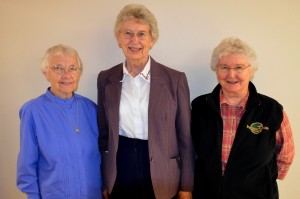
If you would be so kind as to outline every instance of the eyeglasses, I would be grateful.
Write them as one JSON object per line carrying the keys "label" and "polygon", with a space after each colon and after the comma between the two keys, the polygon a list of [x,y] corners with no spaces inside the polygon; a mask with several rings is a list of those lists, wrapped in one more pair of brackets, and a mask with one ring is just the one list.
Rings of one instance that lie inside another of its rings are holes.
{"label": "eyeglasses", "polygon": [[[66,66],[65,68],[63,65],[58,64],[51,67],[51,68],[55,73],[60,74],[64,74],[66,70]],[[76,66],[72,65],[71,66],[67,68],[67,69],[70,74],[75,74],[79,71],[81,70]]]}
{"label": "eyeglasses", "polygon": [[251,65],[246,66],[242,65],[237,65],[234,67],[230,67],[226,65],[219,65],[221,66],[217,66],[218,70],[222,73],[224,74],[228,74],[230,70],[233,70],[236,74],[240,74],[247,68],[251,66]]}
{"label": "eyeglasses", "polygon": [[138,38],[138,39],[142,40],[146,40],[149,36],[149,33],[148,33],[144,31],[140,31],[136,33],[129,31],[124,31],[126,32],[121,32],[122,36],[123,35],[125,39],[129,39],[131,40],[134,36],[135,34]]}

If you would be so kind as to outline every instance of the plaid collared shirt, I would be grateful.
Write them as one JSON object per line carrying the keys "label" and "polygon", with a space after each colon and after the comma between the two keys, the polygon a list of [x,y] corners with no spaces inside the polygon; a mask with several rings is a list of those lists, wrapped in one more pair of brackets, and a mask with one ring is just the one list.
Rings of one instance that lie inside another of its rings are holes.
{"label": "plaid collared shirt", "polygon": [[[239,106],[230,106],[220,91],[220,102],[221,116],[223,120],[223,129],[222,152],[222,173],[224,173],[230,152],[240,120],[244,113],[246,105],[249,95],[243,100]],[[295,153],[294,148],[294,143],[291,129],[288,118],[285,112],[283,112],[283,120],[281,124],[280,128],[276,133],[276,149],[277,157],[278,175],[278,179],[284,179],[292,162]]]}

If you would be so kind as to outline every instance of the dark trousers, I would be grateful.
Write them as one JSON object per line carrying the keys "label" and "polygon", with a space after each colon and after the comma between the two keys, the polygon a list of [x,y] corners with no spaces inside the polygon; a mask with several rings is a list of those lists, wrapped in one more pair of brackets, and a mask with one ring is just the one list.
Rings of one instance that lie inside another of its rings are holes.
{"label": "dark trousers", "polygon": [[150,173],[150,166],[148,148],[148,141],[144,140],[128,138],[123,136],[119,136],[119,142],[117,156],[117,175],[113,190],[110,195],[110,199],[128,199],[126,198],[135,199],[155,199],[155,197],[152,185]]}

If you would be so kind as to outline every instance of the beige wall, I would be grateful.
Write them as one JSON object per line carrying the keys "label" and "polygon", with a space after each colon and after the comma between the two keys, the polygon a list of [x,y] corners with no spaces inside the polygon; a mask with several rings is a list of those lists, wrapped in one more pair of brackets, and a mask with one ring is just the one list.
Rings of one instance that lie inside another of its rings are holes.
{"label": "beige wall", "polygon": [[[191,99],[201,94],[211,91],[216,82],[214,73],[209,70],[209,63],[212,50],[222,38],[229,36],[237,36],[248,42],[258,53],[260,65],[254,80],[259,92],[274,97],[282,103],[289,116],[294,133],[297,154],[300,154],[299,91],[300,79],[299,57],[300,51],[300,0],[229,0],[225,1],[219,0],[146,0],[137,2],[145,4],[156,16],[158,20],[161,34],[159,39],[151,54],[156,60],[179,70],[186,72],[191,90]],[[86,1],[72,0],[53,0],[49,1],[31,0],[0,0],[0,88],[1,94],[0,103],[1,109],[0,130],[0,198],[6,199],[25,198],[24,194],[20,193],[15,187],[16,169],[16,161],[19,148],[19,125],[18,110],[24,102],[45,92],[48,84],[40,72],[39,61],[42,54],[48,47],[58,43],[70,44],[78,50],[84,62],[84,72],[77,92],[96,101],[96,78],[99,71],[110,67],[124,60],[121,50],[117,47],[113,34],[113,24],[118,11],[126,4],[134,1],[115,0],[111,1],[101,0],[90,0]],[[280,194],[282,199],[294,199],[299,198],[300,161],[297,155],[294,162],[286,179],[279,183]]]}

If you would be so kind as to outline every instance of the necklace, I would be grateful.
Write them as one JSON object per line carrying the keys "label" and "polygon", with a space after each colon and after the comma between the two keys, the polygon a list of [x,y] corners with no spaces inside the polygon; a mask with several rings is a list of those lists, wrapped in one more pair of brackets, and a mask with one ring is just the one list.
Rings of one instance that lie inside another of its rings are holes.
{"label": "necklace", "polygon": [[[80,133],[80,129],[78,127],[78,102],[76,98],[75,97],[74,95],[74,100],[76,104],[76,124],[75,133],[79,134]],[[72,126],[70,121],[66,114],[65,114],[63,109],[58,105],[60,104],[57,104],[54,100],[50,98],[50,99],[52,102],[53,103],[57,106],[60,111],[68,121],[71,126]]]}

